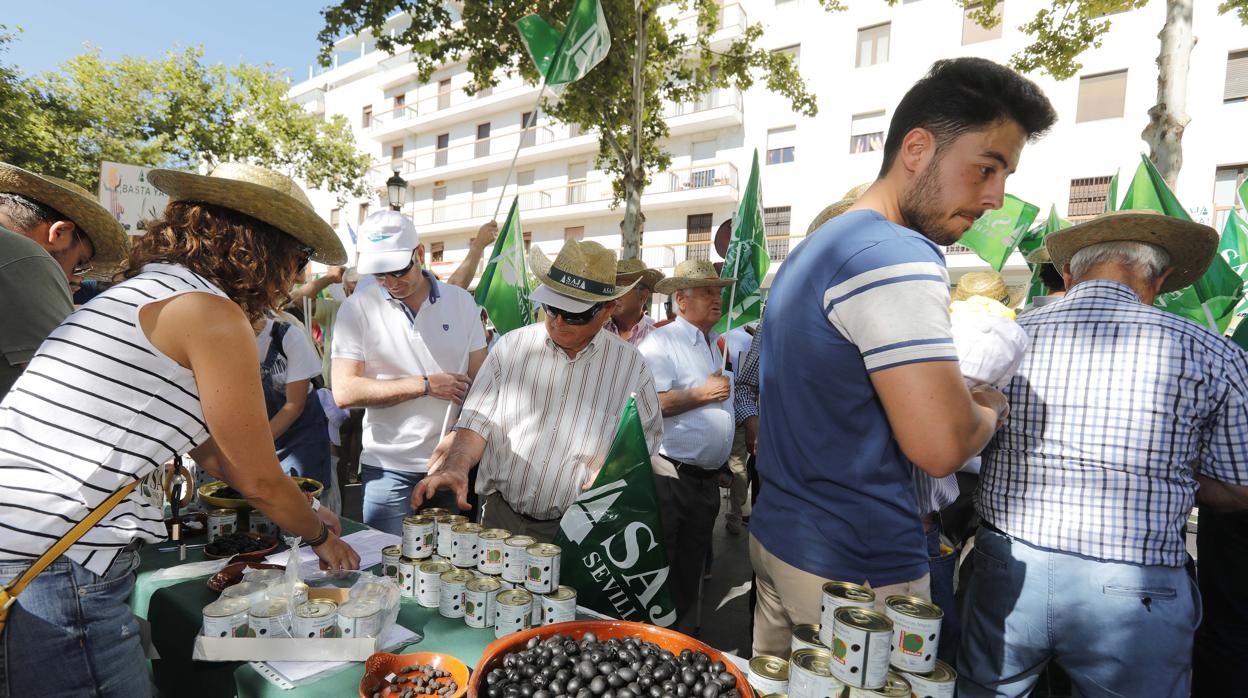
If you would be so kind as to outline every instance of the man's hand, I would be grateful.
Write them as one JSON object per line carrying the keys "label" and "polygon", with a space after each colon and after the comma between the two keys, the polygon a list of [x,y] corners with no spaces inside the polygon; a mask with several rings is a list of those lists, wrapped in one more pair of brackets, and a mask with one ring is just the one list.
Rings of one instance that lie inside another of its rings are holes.
{"label": "man's hand", "polygon": [[346,269],[346,266],[330,266],[322,278],[328,279],[330,284],[337,283],[342,283]]}
{"label": "man's hand", "polygon": [[437,398],[450,400],[458,404],[462,404],[472,380],[466,374],[454,373],[439,373],[427,376],[429,383],[429,395]]}
{"label": "man's hand", "polygon": [[320,509],[314,512],[319,519],[324,522],[333,534],[341,536],[341,523],[339,517],[332,511],[323,505]]}
{"label": "man's hand", "polygon": [[717,371],[708,377],[707,381],[700,387],[702,398],[704,403],[719,402],[727,400],[731,393],[731,389],[729,380],[726,376],[722,375],[722,371]]}
{"label": "man's hand", "polygon": [[429,473],[414,487],[411,498],[411,509],[418,509],[440,490],[450,490],[455,494],[458,506],[462,510],[467,510],[471,508],[467,498],[468,494],[468,479],[466,474],[453,468],[444,468],[435,473]]}
{"label": "man's hand", "polygon": [[455,436],[457,432],[455,430],[451,430],[441,439],[435,448],[427,462],[427,467],[426,476],[433,475],[445,464],[446,458],[454,443]]}
{"label": "man's hand", "polygon": [[326,570],[355,570],[359,568],[360,556],[336,534],[331,533],[325,543],[312,549],[320,560],[320,568]]}
{"label": "man's hand", "polygon": [[997,415],[996,429],[1000,429],[1010,414],[1010,407],[1008,401],[1002,393],[991,385],[980,385],[971,389],[971,397],[977,404],[994,410]]}
{"label": "man's hand", "polygon": [[745,433],[745,445],[748,453],[756,456],[758,436],[759,418],[756,414],[746,418],[742,423]]}
{"label": "man's hand", "polygon": [[492,220],[482,225],[471,242],[470,245],[482,250],[496,240],[498,235],[498,226],[497,222]]}

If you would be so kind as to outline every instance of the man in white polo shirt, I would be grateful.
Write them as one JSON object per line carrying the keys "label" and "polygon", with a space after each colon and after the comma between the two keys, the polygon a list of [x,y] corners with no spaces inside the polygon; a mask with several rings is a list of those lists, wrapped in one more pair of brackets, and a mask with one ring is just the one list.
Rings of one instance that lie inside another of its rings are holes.
{"label": "man in white polo shirt", "polygon": [[[424,250],[412,221],[397,211],[382,211],[371,214],[359,229],[358,273],[372,275],[378,283],[361,285],[344,303],[335,322],[332,358],[332,391],[340,408],[364,407],[361,478],[364,485],[363,522],[374,528],[399,535],[403,517],[409,514],[411,492],[427,472],[427,462],[447,426],[453,424],[468,389],[486,355],[485,337],[474,300],[464,289],[439,282],[421,266]],[[444,496],[441,505],[453,504],[454,500]]]}
{"label": "man in white polo shirt", "polygon": [[[653,374],[663,417],[663,438],[656,467],[656,486],[671,571],[678,629],[687,629],[698,597],[698,590],[719,507],[719,475],[725,471],[735,432],[730,381],[722,372],[723,363],[713,328],[722,315],[721,289],[734,281],[720,278],[712,263],[703,260],[686,260],[676,267],[673,276],[658,282],[656,292],[672,296],[678,315],[673,322],[650,333],[638,347]],[[670,467],[660,470],[664,460]]]}

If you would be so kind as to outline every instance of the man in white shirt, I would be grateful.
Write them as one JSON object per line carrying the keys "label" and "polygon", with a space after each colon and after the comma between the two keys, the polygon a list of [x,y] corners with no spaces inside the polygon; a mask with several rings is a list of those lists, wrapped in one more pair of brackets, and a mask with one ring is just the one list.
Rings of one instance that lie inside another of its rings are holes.
{"label": "man in white shirt", "polygon": [[485,339],[474,300],[464,289],[439,282],[421,267],[424,251],[413,223],[397,211],[380,211],[369,216],[359,230],[358,273],[372,275],[377,283],[359,286],[338,311],[332,353],[333,394],[340,408],[365,407],[361,477],[364,487],[363,515],[366,525],[395,534],[401,533],[402,518],[410,513],[411,490],[424,478],[432,452],[449,425],[454,424],[456,406],[461,404],[486,354]]}
{"label": "man in white shirt", "polygon": [[721,289],[734,281],[720,278],[711,262],[688,259],[676,267],[673,276],[658,283],[657,292],[672,296],[678,315],[673,322],[652,332],[638,347],[654,375],[664,422],[664,438],[658,454],[672,467],[656,472],[656,481],[677,614],[677,628],[685,628],[697,601],[699,585],[719,507],[719,476],[728,459],[734,435],[730,380],[722,372],[722,355],[717,346],[719,335],[711,330],[722,315]]}
{"label": "man in white shirt", "polygon": [[529,297],[547,313],[544,322],[507,332],[492,349],[469,395],[455,433],[441,444],[431,463],[434,471],[413,493],[413,506],[418,506],[440,488],[454,491],[462,508],[467,508],[468,472],[480,461],[476,492],[485,496],[482,523],[549,542],[556,536],[562,514],[600,471],[630,396],[634,394],[650,453],[656,453],[664,429],[652,375],[639,351],[615,335],[600,330],[614,311],[615,301],[633,287],[616,285],[615,254],[596,243],[569,240],[553,263],[535,245],[530,252],[530,266],[541,284]]}

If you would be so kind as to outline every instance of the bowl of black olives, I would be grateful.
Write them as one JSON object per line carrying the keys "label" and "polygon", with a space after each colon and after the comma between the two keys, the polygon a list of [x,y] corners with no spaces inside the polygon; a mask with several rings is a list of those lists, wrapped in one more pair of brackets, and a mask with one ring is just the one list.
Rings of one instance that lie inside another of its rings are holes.
{"label": "bowl of black olives", "polygon": [[719,652],[692,637],[670,630],[638,622],[609,621],[575,621],[536,628],[503,637],[488,646],[469,683],[468,698],[750,698],[753,694],[743,673]]}
{"label": "bowl of black olives", "polygon": [[238,558],[234,561],[260,560],[275,551],[278,546],[278,539],[274,536],[248,532],[236,532],[220,536],[215,540],[205,546],[204,553],[205,557],[211,559]]}

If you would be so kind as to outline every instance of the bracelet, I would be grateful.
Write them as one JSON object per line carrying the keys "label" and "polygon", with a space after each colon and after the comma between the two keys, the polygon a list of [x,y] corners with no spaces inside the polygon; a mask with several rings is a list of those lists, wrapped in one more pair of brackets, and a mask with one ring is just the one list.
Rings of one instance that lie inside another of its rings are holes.
{"label": "bracelet", "polygon": [[427,375],[423,375],[423,387],[424,391],[422,396],[428,396],[431,392],[431,388],[429,379]]}
{"label": "bracelet", "polygon": [[315,538],[305,541],[306,545],[311,548],[319,547],[321,545],[327,542],[330,532],[327,525],[322,521],[320,524],[320,532]]}

